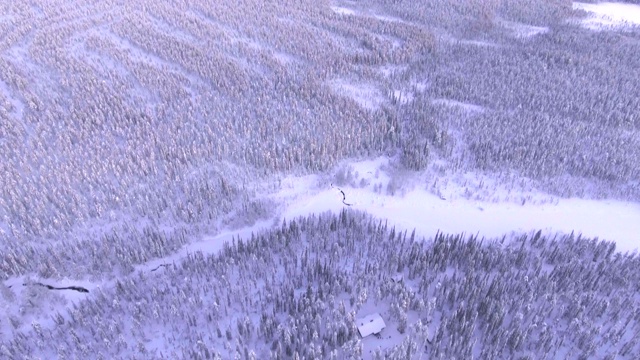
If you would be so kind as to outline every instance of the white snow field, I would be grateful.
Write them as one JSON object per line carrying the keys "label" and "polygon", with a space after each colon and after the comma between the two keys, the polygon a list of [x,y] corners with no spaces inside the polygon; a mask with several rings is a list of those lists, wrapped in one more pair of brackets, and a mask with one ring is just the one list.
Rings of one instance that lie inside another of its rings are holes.
{"label": "white snow field", "polygon": [[[390,177],[382,170],[389,160],[382,157],[374,160],[349,164],[361,175],[359,181],[370,184],[364,187],[340,186],[346,196],[346,202],[352,204],[352,208],[365,211],[376,217],[387,220],[398,229],[410,231],[415,228],[417,234],[429,238],[438,232],[476,234],[488,238],[499,237],[513,233],[542,230],[546,233],[573,233],[616,242],[618,252],[636,251],[640,242],[640,204],[610,200],[590,200],[577,198],[563,199],[540,193],[533,197],[547,200],[521,203],[509,202],[476,201],[460,197],[449,198],[436,195],[422,188],[414,188],[401,195],[402,189],[395,195],[388,195],[385,190]],[[282,217],[288,219],[310,214],[328,211],[337,212],[347,205],[342,204],[342,196],[337,187],[327,183],[317,176],[289,177],[283,181],[283,190],[277,195],[283,202]],[[375,183],[381,183],[382,192],[374,192]],[[528,192],[524,198],[532,198]],[[516,199],[517,194],[510,194]],[[448,188],[453,193],[455,189]]]}
{"label": "white snow field", "polygon": [[353,10],[348,8],[337,6],[332,6],[330,7],[336,14],[348,16],[351,15],[356,15],[356,12]]}
{"label": "white snow field", "polygon": [[612,2],[605,2],[594,4],[578,2],[573,2],[573,8],[583,10],[589,12],[589,17],[583,20],[582,23],[585,27],[595,30],[602,30],[618,28],[627,26],[640,25],[640,5]]}

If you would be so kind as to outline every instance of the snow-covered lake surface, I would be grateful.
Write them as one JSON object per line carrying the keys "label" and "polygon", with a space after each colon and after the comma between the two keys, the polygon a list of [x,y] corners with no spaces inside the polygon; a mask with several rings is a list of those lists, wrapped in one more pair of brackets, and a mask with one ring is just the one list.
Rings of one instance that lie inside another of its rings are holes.
{"label": "snow-covered lake surface", "polygon": [[585,27],[596,30],[603,30],[628,26],[636,26],[640,25],[640,5],[612,2],[605,2],[594,4],[578,2],[574,2],[572,8],[587,11],[590,15],[581,22]]}
{"label": "snow-covered lake surface", "polygon": [[[384,190],[388,181],[380,168],[386,161],[385,157],[371,161],[364,161],[350,165],[371,185],[357,188],[347,186],[339,188],[345,193],[347,203],[353,204],[352,208],[368,212],[376,217],[388,220],[390,225],[395,225],[398,229],[411,231],[415,228],[418,235],[429,237],[439,232],[477,234],[489,238],[512,233],[542,230],[546,233],[573,233],[616,242],[618,250],[623,252],[637,250],[640,243],[640,204],[609,200],[563,199],[554,197],[552,202],[541,202],[531,201],[526,203],[478,201],[461,198],[446,199],[421,188],[415,188],[403,194],[387,195]],[[321,182],[317,176],[289,177],[283,183],[283,189],[278,196],[282,198],[285,206],[281,217],[289,219],[302,215],[327,211],[339,211],[346,206],[342,202],[342,196],[337,187],[328,184],[318,187]],[[381,192],[372,191],[375,182],[380,182],[383,186]],[[538,194],[542,199],[546,194]]]}

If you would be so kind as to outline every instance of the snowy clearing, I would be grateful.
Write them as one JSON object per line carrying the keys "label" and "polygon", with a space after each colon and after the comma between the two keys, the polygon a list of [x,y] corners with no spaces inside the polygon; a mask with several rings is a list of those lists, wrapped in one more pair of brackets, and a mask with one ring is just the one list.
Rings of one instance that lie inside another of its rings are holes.
{"label": "snowy clearing", "polygon": [[374,110],[378,108],[385,100],[384,96],[380,92],[374,85],[364,84],[358,84],[350,83],[344,80],[335,80],[330,83],[330,86],[339,94],[351,98],[363,108]]}
{"label": "snowy clearing", "polygon": [[486,41],[480,40],[475,40],[459,38],[452,36],[448,34],[440,35],[440,40],[448,44],[475,46],[486,48],[494,47],[498,47],[499,45],[493,42]]}
{"label": "snowy clearing", "polygon": [[574,2],[573,8],[589,12],[590,16],[582,21],[583,26],[595,30],[604,30],[629,26],[635,26],[640,25],[640,5],[611,2],[606,2],[594,4]]}
{"label": "snowy clearing", "polygon": [[377,19],[378,20],[388,22],[392,22],[407,23],[407,21],[403,20],[403,19],[387,15],[373,14],[373,17]]}
{"label": "snowy clearing", "polygon": [[458,39],[458,40],[453,41],[458,44],[474,46],[485,47],[496,47],[500,45],[497,45],[497,44],[485,41],[473,40]]}
{"label": "snowy clearing", "polygon": [[450,99],[434,99],[433,102],[435,104],[439,104],[453,107],[457,107],[465,110],[471,112],[483,112],[485,111],[484,107],[483,107],[479,105],[462,102],[456,100]]}
{"label": "snowy clearing", "polygon": [[[417,233],[428,238],[439,232],[477,234],[486,237],[499,237],[513,233],[543,230],[545,234],[560,233],[573,233],[617,242],[617,250],[623,252],[637,250],[640,231],[640,204],[610,200],[602,201],[573,198],[569,199],[555,198],[554,203],[542,203],[530,202],[523,205],[509,202],[478,201],[461,198],[449,199],[435,195],[423,189],[413,189],[402,195],[391,196],[373,190],[375,182],[388,183],[388,178],[381,169],[387,160],[381,159],[350,164],[371,185],[361,188],[346,186],[341,187],[346,196],[346,201],[353,204],[354,209],[362,210],[382,219],[387,219],[390,225],[395,225],[398,229],[410,231],[415,228]],[[324,188],[318,187],[322,182],[315,176],[287,178],[279,197],[288,203],[282,213],[283,218],[290,219],[300,216],[328,211],[338,212],[345,206],[341,201],[342,194],[328,185]]]}
{"label": "snowy clearing", "polygon": [[13,115],[19,119],[22,119],[24,112],[25,106],[22,100],[16,97],[12,91],[9,87],[4,81],[0,80],[0,105],[4,107],[8,112],[8,113]]}
{"label": "snowy clearing", "polygon": [[164,34],[169,37],[173,37],[187,43],[196,44],[202,44],[202,40],[193,34],[181,27],[170,23],[163,19],[159,17],[151,15],[150,17],[150,21],[154,28],[156,28],[159,32]]}
{"label": "snowy clearing", "polygon": [[501,25],[508,29],[512,31],[513,35],[518,38],[528,38],[536,35],[545,33],[549,31],[549,27],[540,27],[522,23],[507,21],[500,21]]}
{"label": "snowy clearing", "polygon": [[336,14],[348,16],[353,15],[354,15],[357,13],[353,10],[348,8],[336,6],[331,6],[331,10],[335,12]]}

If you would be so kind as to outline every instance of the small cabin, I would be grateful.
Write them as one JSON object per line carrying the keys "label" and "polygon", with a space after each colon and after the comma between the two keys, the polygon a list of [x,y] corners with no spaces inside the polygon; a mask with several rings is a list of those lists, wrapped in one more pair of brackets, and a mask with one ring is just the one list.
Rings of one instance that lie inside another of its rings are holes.
{"label": "small cabin", "polygon": [[386,325],[382,317],[378,313],[374,313],[366,316],[360,319],[357,319],[356,324],[361,337],[364,338],[370,335],[378,335],[386,326]]}

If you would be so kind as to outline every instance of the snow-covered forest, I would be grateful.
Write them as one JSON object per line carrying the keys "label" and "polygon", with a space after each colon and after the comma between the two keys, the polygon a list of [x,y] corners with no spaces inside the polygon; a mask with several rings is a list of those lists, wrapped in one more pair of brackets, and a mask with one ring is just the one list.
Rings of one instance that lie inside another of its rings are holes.
{"label": "snow-covered forest", "polygon": [[[631,358],[639,353],[640,309],[637,303],[639,258],[615,252],[614,243],[567,236],[548,238],[538,233],[525,234],[507,243],[502,239],[483,241],[473,236],[439,234],[429,241],[415,238],[415,234],[399,231],[364,214],[345,210],[336,215],[327,213],[284,222],[272,230],[245,239],[235,238],[217,256],[195,253],[156,272],[139,271],[73,306],[67,314],[50,314],[56,325],[46,331],[35,321],[28,335],[19,335],[3,350],[5,355],[18,357],[26,352],[46,358],[48,353],[69,358],[128,358],[171,358],[212,359],[361,358],[365,352],[372,358],[411,359],[422,353],[427,358],[584,358]],[[384,337],[359,340],[354,319],[372,309],[382,313],[388,322]],[[40,301],[54,301],[56,297],[39,288],[33,290]]]}
{"label": "snow-covered forest", "polygon": [[[638,2],[612,3],[530,0],[396,0],[340,1],[329,0],[155,1],[32,0],[0,2],[0,310],[0,356],[10,359],[315,358],[635,358],[640,356],[637,246],[640,242],[640,21]],[[375,312],[387,322],[379,337],[358,335],[356,321]]]}

